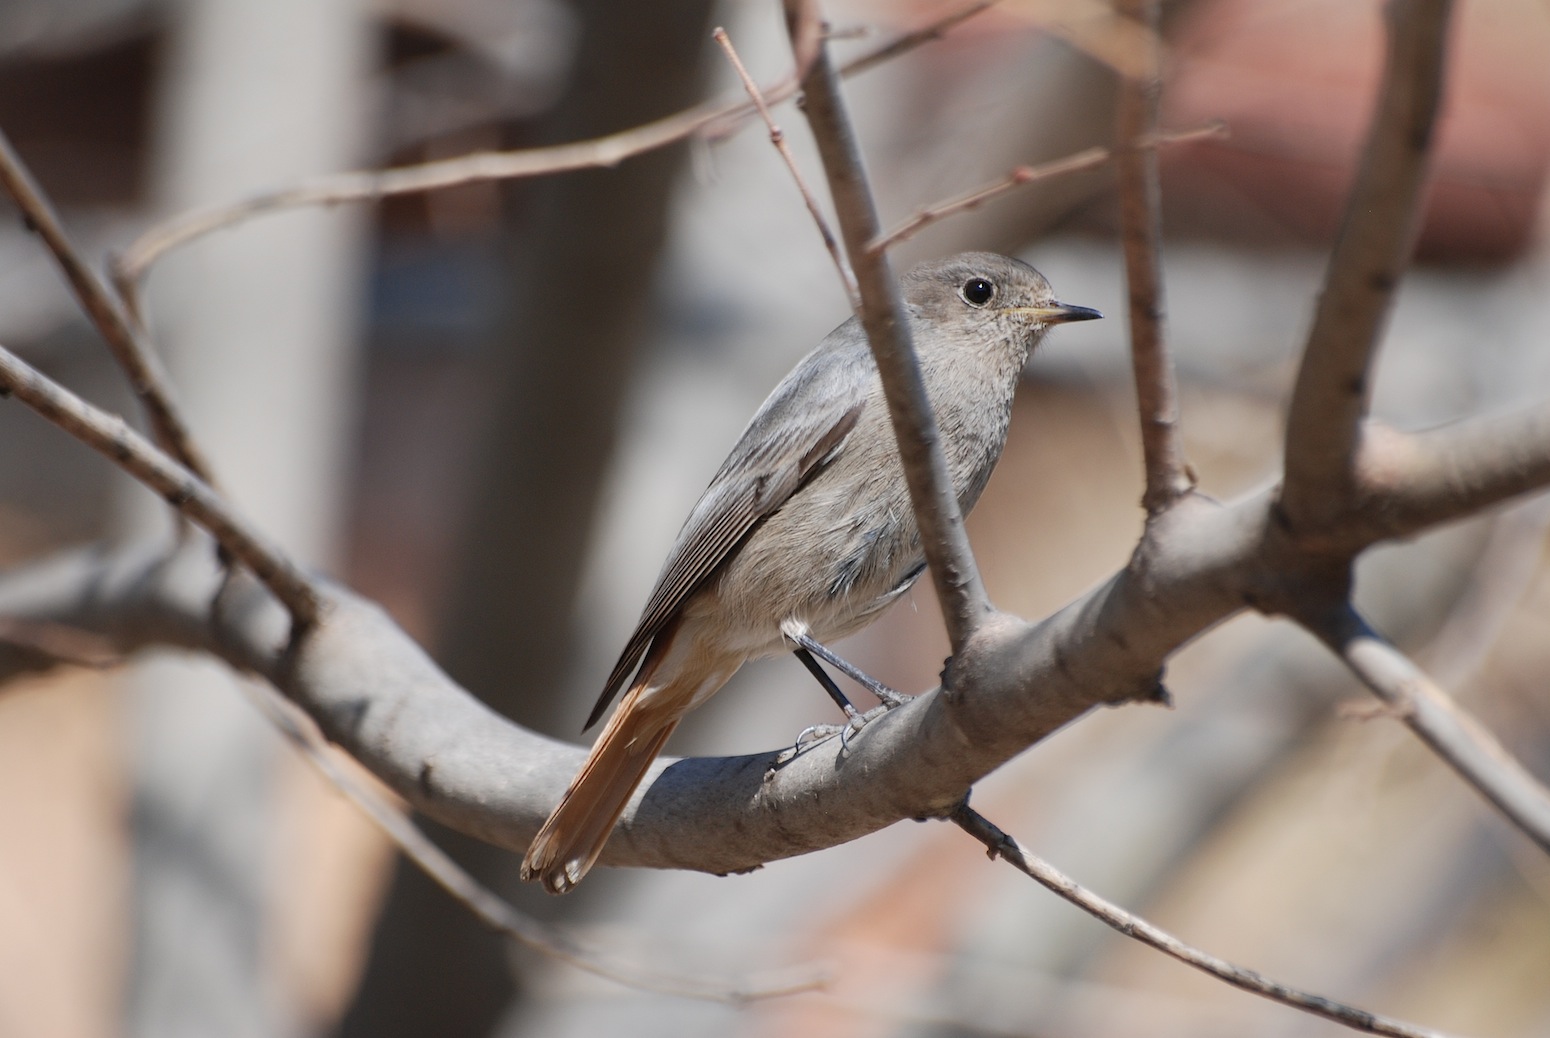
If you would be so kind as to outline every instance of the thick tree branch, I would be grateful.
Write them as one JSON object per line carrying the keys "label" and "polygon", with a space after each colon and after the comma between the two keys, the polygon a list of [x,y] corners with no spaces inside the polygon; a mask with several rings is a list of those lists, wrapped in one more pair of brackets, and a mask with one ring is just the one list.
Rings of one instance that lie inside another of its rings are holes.
{"label": "thick tree branch", "polygon": [[[850,264],[855,276],[861,302],[859,315],[877,362],[923,546],[954,652],[958,652],[992,609],[972,553],[940,441],[939,429],[922,380],[900,288],[886,253],[871,251],[867,246],[881,232],[876,207],[826,44],[821,43],[809,73],[802,82],[806,113],[822,159]],[[786,0],[788,23],[797,27],[802,16],[802,0]]]}
{"label": "thick tree branch", "polygon": [[1369,405],[1371,368],[1399,280],[1408,263],[1419,222],[1431,143],[1442,90],[1444,54],[1449,22],[1450,0],[1391,0],[1386,8],[1389,45],[1382,89],[1365,150],[1327,273],[1291,402],[1286,439],[1283,508],[1294,529],[1315,534],[1334,524],[1334,517],[1345,512],[1352,499],[1358,438]]}
{"label": "thick tree branch", "polygon": [[[947,814],[979,778],[1095,705],[1158,697],[1160,668],[1176,648],[1246,606],[1281,608],[1303,590],[1303,568],[1321,560],[1273,519],[1273,496],[1268,490],[1227,507],[1190,494],[1153,519],[1127,569],[1037,626],[994,613],[965,641],[955,659],[953,693],[928,695],[872,723],[846,754],[831,740],[789,760],[785,754],[663,762],[605,850],[604,863],[730,872],[845,842],[905,818]],[[322,589],[244,525],[220,497],[118,419],[92,408],[0,348],[0,385],[161,493],[251,569],[304,623],[285,651],[287,617],[244,573],[227,574],[195,539],[172,555],[93,558],[49,570],[54,587],[30,571],[0,580],[0,617],[73,626],[113,639],[123,650],[172,643],[212,654],[269,679],[312,715],[328,735],[432,817],[501,846],[523,848],[583,756],[579,749],[545,740],[509,724],[449,681],[379,610],[341,590]],[[36,668],[37,653],[0,655],[0,667]],[[1435,511],[1436,522],[1459,516],[1479,503],[1460,500],[1456,511]]]}
{"label": "thick tree branch", "polygon": [[1377,540],[1402,537],[1440,523],[1465,516],[1550,484],[1550,401],[1510,412],[1476,417],[1420,433],[1406,434],[1373,422],[1365,427],[1356,466],[1357,509],[1349,522],[1327,533],[1347,545],[1365,546]]}
{"label": "thick tree branch", "polygon": [[1004,860],[1045,887],[1116,930],[1235,987],[1362,1032],[1405,1038],[1447,1038],[1443,1033],[1390,1018],[1291,987],[1185,944],[1173,935],[1099,897],[1030,852],[1019,843],[964,803],[953,814],[952,821],[985,846],[990,857]]}
{"label": "thick tree branch", "polygon": [[211,470],[197,448],[177,406],[168,376],[125,306],[85,262],[70,241],[55,210],[6,137],[0,131],[0,182],[55,258],[80,303],[108,345],[146,415],[156,442],[204,483],[213,483]]}
{"label": "thick tree branch", "polygon": [[[834,738],[793,757],[787,752],[659,762],[604,851],[604,864],[734,872],[846,842],[907,818],[948,815],[978,779],[1096,705],[1156,698],[1158,673],[1172,651],[1247,606],[1290,599],[1300,585],[1298,546],[1273,517],[1273,492],[1267,490],[1226,506],[1189,494],[1151,523],[1131,565],[1036,626],[999,614],[983,625],[955,659],[953,692],[929,694],[872,722],[843,754]],[[324,732],[428,816],[514,851],[524,848],[584,756],[581,749],[537,736],[506,721],[455,685],[379,609],[342,589],[324,588],[328,607],[288,654],[283,651],[287,616],[244,572],[223,581],[223,572],[197,539],[170,553],[141,546],[114,553],[76,553],[0,577],[0,617],[69,625],[109,639],[121,652],[161,644],[210,653],[270,680],[317,720]],[[41,665],[35,653],[0,654],[0,680]],[[142,438],[125,442],[131,451],[153,450]]]}
{"label": "thick tree branch", "polygon": [[1369,626],[1353,609],[1346,607],[1325,616],[1303,618],[1303,622],[1340,657],[1361,680],[1393,710],[1394,714],[1462,777],[1543,848],[1550,852],[1550,790],[1527,771],[1482,724],[1466,712],[1402,653]]}
{"label": "thick tree branch", "polygon": [[1167,507],[1192,485],[1177,434],[1178,406],[1174,368],[1163,335],[1163,311],[1160,260],[1161,239],[1160,194],[1157,150],[1142,143],[1156,134],[1161,86],[1158,0],[1122,0],[1120,12],[1146,29],[1151,42],[1148,67],[1144,75],[1122,80],[1117,101],[1117,161],[1120,223],[1128,289],[1128,310],[1132,360],[1137,396],[1146,483],[1142,503],[1149,516]]}

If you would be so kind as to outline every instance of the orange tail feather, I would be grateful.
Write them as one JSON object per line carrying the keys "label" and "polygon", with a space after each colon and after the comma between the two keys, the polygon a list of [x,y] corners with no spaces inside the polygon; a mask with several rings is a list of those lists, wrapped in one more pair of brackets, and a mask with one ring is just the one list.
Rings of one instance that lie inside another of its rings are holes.
{"label": "orange tail feather", "polygon": [[594,864],[621,814],[672,731],[676,728],[681,715],[640,708],[641,685],[631,689],[595,743],[589,757],[530,846],[521,866],[522,880],[540,879],[550,893],[564,893],[575,886]]}

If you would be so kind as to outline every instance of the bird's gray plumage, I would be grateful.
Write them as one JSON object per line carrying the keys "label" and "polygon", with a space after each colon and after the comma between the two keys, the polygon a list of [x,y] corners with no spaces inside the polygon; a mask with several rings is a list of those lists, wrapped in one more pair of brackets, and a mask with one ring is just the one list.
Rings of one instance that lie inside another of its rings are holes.
{"label": "bird's gray plumage", "polygon": [[[923,560],[876,366],[858,318],[852,317],[833,331],[780,382],[757,411],[683,525],[638,621],[586,724],[594,724],[636,668],[654,641],[675,622],[685,601],[723,568],[734,551],[750,556],[732,582],[742,585],[762,583],[783,591],[778,559],[761,569],[755,528],[778,513],[799,489],[819,479],[856,492],[818,492],[808,515],[806,537],[833,564],[816,590],[835,600],[867,598],[838,604],[857,622],[824,631],[814,624],[820,638],[837,638],[863,623],[903,592],[921,571]],[[976,310],[960,296],[963,281],[986,276],[1004,293],[1019,292],[1031,306],[1053,303],[1047,281],[1025,263],[989,253],[969,253],[912,270],[903,281],[917,352],[945,443],[961,447],[948,456],[964,511],[979,497],[1004,444],[1017,375],[1041,328],[1036,321],[999,319],[995,310]],[[875,427],[860,452],[851,444],[861,424]],[[769,630],[769,653],[782,648],[778,629]],[[845,471],[845,480],[824,476],[837,466]],[[751,588],[754,600],[767,597]]]}
{"label": "bird's gray plumage", "polygon": [[[842,637],[864,625],[899,596],[922,570],[921,545],[881,382],[857,320],[838,327],[783,380],[755,414],[684,525],[591,717],[594,722],[628,681],[628,690],[572,782],[528,849],[520,873],[559,894],[575,886],[597,860],[618,818],[682,717],[721,687],[748,660],[785,651],[795,640],[824,642]],[[1055,303],[1045,279],[1023,263],[992,254],[972,253],[915,268],[901,282],[925,387],[936,417],[950,477],[964,512],[976,502],[1005,443],[1018,373],[1042,332],[1055,323],[1097,316],[1096,312]]]}

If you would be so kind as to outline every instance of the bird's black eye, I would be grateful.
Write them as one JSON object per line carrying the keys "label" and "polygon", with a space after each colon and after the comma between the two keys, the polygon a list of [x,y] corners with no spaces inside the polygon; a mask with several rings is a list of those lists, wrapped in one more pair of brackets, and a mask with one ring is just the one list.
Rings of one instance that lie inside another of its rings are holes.
{"label": "bird's black eye", "polygon": [[984,307],[994,297],[995,287],[991,282],[983,278],[976,277],[966,281],[960,289],[960,296],[970,305],[976,307]]}

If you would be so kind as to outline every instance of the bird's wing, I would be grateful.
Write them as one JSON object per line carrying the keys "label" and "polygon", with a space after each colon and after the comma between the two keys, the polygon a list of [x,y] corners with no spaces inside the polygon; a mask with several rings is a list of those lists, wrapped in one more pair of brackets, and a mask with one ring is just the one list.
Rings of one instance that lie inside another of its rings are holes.
{"label": "bird's wing", "polygon": [[622,688],[656,638],[668,626],[685,600],[712,575],[760,520],[778,510],[793,493],[837,455],[862,414],[876,372],[864,336],[854,319],[839,327],[793,369],[758,410],[684,524],[643,611],[639,624],[626,644],[585,727],[594,724]]}

